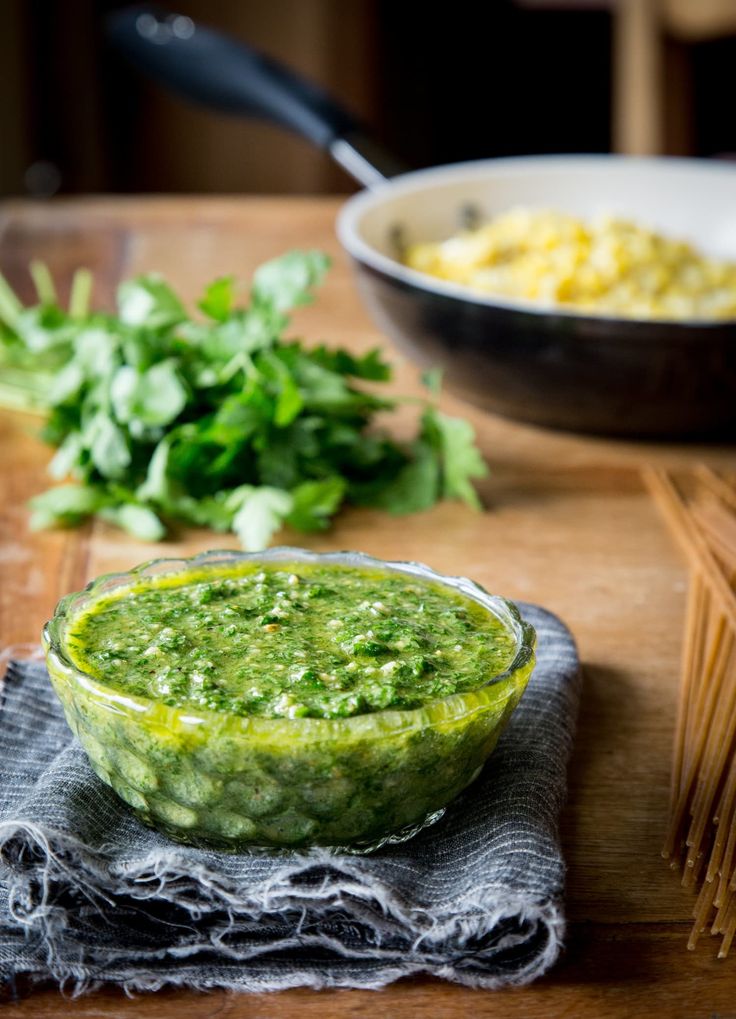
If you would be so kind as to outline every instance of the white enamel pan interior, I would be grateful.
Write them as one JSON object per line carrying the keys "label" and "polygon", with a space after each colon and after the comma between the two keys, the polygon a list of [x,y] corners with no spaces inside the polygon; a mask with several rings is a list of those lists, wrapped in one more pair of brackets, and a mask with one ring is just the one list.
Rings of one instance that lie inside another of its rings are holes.
{"label": "white enamel pan interior", "polygon": [[[709,256],[736,261],[736,164],[672,158],[638,158],[618,156],[536,156],[486,160],[439,167],[404,174],[349,199],[338,214],[337,237],[349,255],[361,263],[422,290],[449,295],[474,303],[524,309],[528,312],[548,313],[549,306],[475,293],[465,287],[428,276],[402,265],[395,257],[395,231],[400,227],[402,244],[445,239],[460,230],[462,210],[470,206],[483,221],[519,205],[570,213],[587,219],[603,212],[622,217],[675,238],[688,240]],[[555,311],[573,315],[578,312],[564,308]]]}

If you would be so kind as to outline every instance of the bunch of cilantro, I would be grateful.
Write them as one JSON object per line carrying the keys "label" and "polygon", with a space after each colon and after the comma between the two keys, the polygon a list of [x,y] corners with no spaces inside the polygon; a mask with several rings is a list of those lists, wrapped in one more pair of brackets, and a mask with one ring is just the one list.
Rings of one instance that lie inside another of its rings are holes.
{"label": "bunch of cilantro", "polygon": [[89,311],[90,274],[77,273],[68,310],[60,308],[48,270],[41,264],[31,266],[40,304],[25,308],[0,276],[0,340],[6,379],[35,378],[36,386],[15,385],[16,402],[43,403],[48,414],[42,437],[57,448],[49,469],[55,480],[71,479],[32,499],[32,527],[75,525],[92,515],[114,523],[142,540],[160,540],[173,520],[235,533],[247,550],[261,550],[284,523],[300,531],[324,530],[343,503],[382,508],[397,515],[425,509],[443,498],[460,498],[473,507],[480,505],[471,481],[487,473],[469,422],[440,414],[430,402],[421,402],[420,430],[412,442],[400,443],[371,426],[375,414],[392,409],[396,402],[360,384],[387,382],[391,369],[375,349],[364,356],[284,338],[290,309],[309,303],[329,264],[325,254],[295,251],[262,265],[255,271],[247,307],[237,306],[234,278],[216,279],[197,304],[204,317],[192,320],[174,292],[159,275],[147,275],[122,283],[117,294],[117,316]]}

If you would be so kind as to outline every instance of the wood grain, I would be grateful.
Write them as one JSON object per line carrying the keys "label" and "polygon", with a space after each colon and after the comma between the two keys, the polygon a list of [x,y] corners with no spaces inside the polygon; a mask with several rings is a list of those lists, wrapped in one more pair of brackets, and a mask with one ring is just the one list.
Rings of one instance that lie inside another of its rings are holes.
{"label": "wood grain", "polygon": [[[736,961],[716,962],[716,943],[702,942],[694,954],[685,951],[692,899],[659,856],[665,825],[686,579],[685,569],[638,477],[642,463],[676,466],[702,460],[727,470],[736,467],[733,448],[634,444],[544,432],[472,410],[447,397],[445,407],[471,416],[494,472],[482,487],[488,511],[480,515],[450,503],[405,520],[367,511],[347,511],[328,535],[283,537],[318,549],[357,548],[379,556],[422,559],[441,571],[467,573],[494,590],[547,605],[570,625],[579,643],[586,678],[563,831],[568,877],[569,948],[556,970],[529,989],[497,993],[472,992],[433,980],[404,981],[379,993],[292,991],[264,997],[166,991],[129,1001],[112,987],[69,1005],[53,990],[36,991],[5,1007],[5,1016],[49,1017],[72,1011],[79,1016],[224,1016],[231,1017],[358,1016],[378,1007],[389,1017],[461,1017],[472,1011],[482,1016],[529,1017],[662,1015],[692,1019],[736,1014]],[[160,269],[190,298],[213,276],[232,271],[246,278],[257,262],[293,246],[321,246],[335,255],[335,267],[317,304],[298,313],[293,326],[309,339],[345,343],[358,351],[383,342],[359,305],[346,263],[333,239],[334,200],[255,199],[91,201],[42,206],[8,205],[0,219],[0,267],[13,257],[20,243],[34,254],[64,253],[58,264],[63,273],[73,268],[75,250],[107,278],[149,269]],[[101,524],[73,532],[30,535],[26,528],[25,499],[46,484],[43,471],[49,454],[33,435],[36,418],[0,414],[5,490],[0,511],[1,544],[0,637],[3,643],[34,640],[59,595],[99,573],[132,566],[155,552]],[[154,554],[179,554],[235,542],[200,531],[175,534]],[[398,389],[416,390],[416,371],[394,352]],[[409,428],[412,411],[406,408],[395,423],[399,431]],[[111,289],[106,284],[99,297],[108,303]]]}

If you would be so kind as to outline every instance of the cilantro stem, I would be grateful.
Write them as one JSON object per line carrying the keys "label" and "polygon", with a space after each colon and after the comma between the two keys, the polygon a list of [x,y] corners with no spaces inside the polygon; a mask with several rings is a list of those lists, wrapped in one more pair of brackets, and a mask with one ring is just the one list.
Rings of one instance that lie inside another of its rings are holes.
{"label": "cilantro stem", "polygon": [[57,295],[53,279],[47,265],[43,262],[39,260],[34,260],[30,262],[29,268],[39,300],[42,305],[53,305],[57,303]]}
{"label": "cilantro stem", "polygon": [[1,273],[0,276],[0,321],[4,322],[10,329],[14,329],[23,308],[21,303],[5,278]]}
{"label": "cilantro stem", "polygon": [[3,378],[0,382],[0,407],[42,414],[47,412],[47,394],[51,379],[28,370],[11,368],[5,365],[1,361]]}
{"label": "cilantro stem", "polygon": [[69,302],[69,311],[70,317],[77,320],[85,318],[89,312],[89,308],[93,281],[91,272],[86,269],[78,269],[74,274],[72,281]]}

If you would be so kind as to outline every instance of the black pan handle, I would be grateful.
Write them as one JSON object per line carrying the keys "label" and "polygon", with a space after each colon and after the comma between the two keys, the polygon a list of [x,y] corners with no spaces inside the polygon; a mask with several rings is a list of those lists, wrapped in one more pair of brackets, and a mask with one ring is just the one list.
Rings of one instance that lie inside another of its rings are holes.
{"label": "black pan handle", "polygon": [[357,120],[322,88],[240,41],[194,22],[186,16],[162,12],[155,7],[137,6],[114,11],[106,20],[109,39],[139,69],[184,98],[214,110],[264,119],[297,133],[329,153],[357,181],[367,187],[374,187],[404,169],[366,136]]}

